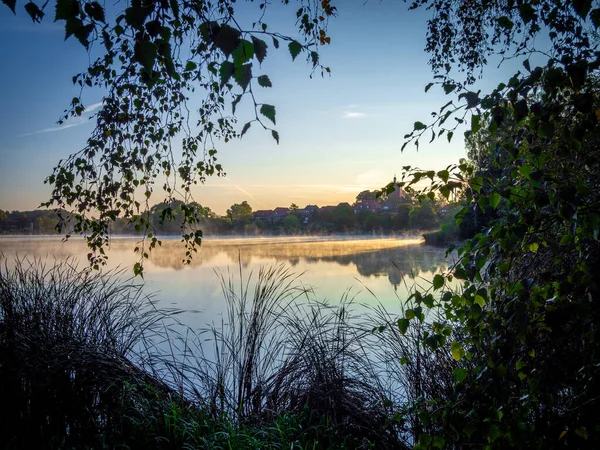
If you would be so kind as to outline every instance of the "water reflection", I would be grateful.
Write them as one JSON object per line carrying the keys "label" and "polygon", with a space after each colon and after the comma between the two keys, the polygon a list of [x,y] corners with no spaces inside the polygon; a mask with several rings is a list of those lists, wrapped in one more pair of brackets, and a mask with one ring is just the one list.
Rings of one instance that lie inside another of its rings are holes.
{"label": "water reflection", "polygon": [[[360,277],[386,277],[396,289],[405,278],[411,279],[445,270],[447,266],[443,249],[422,245],[420,239],[346,239],[338,240],[322,238],[273,238],[269,239],[253,238],[238,239],[218,239],[206,240],[189,265],[183,263],[183,246],[177,239],[164,239],[162,246],[152,252],[146,266],[146,274],[158,269],[169,269],[174,271],[191,270],[201,267],[217,267],[240,264],[245,270],[268,260],[285,263],[303,270],[307,264],[330,263],[341,266],[353,266]],[[64,259],[73,256],[85,261],[88,249],[80,238],[64,242],[56,238],[0,238],[0,251],[9,261],[14,255],[42,258]],[[138,259],[132,250],[138,244],[134,239],[113,239],[109,252],[109,267],[131,265]]]}
{"label": "water reflection", "polygon": [[[446,269],[448,263],[444,258],[444,250],[424,245],[417,239],[343,239],[275,238],[271,239],[249,238],[245,239],[214,239],[205,241],[189,266],[181,263],[185,252],[180,241],[175,239],[164,239],[162,246],[151,253],[150,260],[145,263],[144,281],[147,292],[155,293],[158,300],[185,310],[196,310],[204,313],[189,319],[195,327],[218,320],[223,311],[223,296],[217,272],[238,276],[241,268],[244,277],[257,272],[260,266],[284,263],[292,266],[292,271],[300,275],[299,284],[313,291],[318,299],[336,303],[348,293],[358,303],[367,305],[382,304],[391,311],[399,310],[401,303],[410,296],[411,287],[416,283],[425,287],[435,274]],[[58,238],[29,238],[1,237],[0,242],[0,264],[11,264],[15,256],[45,259],[49,265],[55,259],[78,258],[82,267],[86,264],[87,247],[82,239],[72,239],[64,243]],[[108,270],[120,266],[126,270],[126,274],[132,275],[132,268],[139,256],[132,251],[137,244],[135,239],[113,239],[110,250]]]}

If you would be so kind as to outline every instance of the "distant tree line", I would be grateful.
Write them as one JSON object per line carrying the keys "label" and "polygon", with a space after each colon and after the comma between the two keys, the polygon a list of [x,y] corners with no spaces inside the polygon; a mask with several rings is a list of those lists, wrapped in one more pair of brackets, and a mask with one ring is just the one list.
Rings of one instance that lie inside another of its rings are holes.
{"label": "distant tree line", "polygon": [[[480,217],[466,218],[460,228],[454,226],[453,215],[463,205],[459,202],[450,202],[427,198],[419,200],[416,196],[402,191],[402,196],[381,195],[376,191],[362,191],[357,195],[355,204],[341,203],[335,206],[318,207],[312,204],[302,208],[293,203],[288,207],[277,208],[273,211],[255,211],[246,200],[232,205],[222,217],[209,208],[194,202],[186,204],[181,201],[163,202],[153,206],[146,214],[154,235],[178,235],[189,226],[184,226],[185,210],[193,209],[199,219],[196,225],[206,235],[297,235],[350,233],[355,234],[393,234],[425,231],[451,227],[452,238],[472,236],[479,228]],[[60,218],[57,212],[40,210],[28,211],[0,211],[0,234],[19,234],[50,235],[59,233]],[[109,224],[112,235],[139,235],[140,231],[131,220],[120,218]],[[70,227],[68,219],[62,226],[62,233],[69,232]]]}
{"label": "distant tree line", "polygon": [[47,235],[58,234],[59,217],[57,213],[53,211],[38,210],[30,211],[5,211],[0,209],[0,234],[26,234]]}

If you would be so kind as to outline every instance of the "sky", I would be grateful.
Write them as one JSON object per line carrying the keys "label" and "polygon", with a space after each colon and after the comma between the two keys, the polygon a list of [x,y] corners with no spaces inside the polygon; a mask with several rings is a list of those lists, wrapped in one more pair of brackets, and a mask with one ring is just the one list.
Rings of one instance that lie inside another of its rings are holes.
{"label": "sky", "polygon": [[[280,144],[276,144],[269,133],[255,126],[240,140],[219,146],[219,159],[227,175],[222,178],[210,178],[194,191],[194,200],[222,215],[230,205],[246,200],[256,210],[281,206],[315,204],[321,206],[353,201],[361,190],[382,188],[407,165],[440,170],[466,156],[461,132],[450,143],[440,138],[431,144],[421,141],[418,151],[411,144],[402,152],[403,136],[412,130],[415,121],[428,122],[431,113],[450,99],[434,87],[426,94],[423,89],[432,79],[425,47],[427,11],[407,11],[406,3],[394,0],[345,0],[337,3],[339,16],[330,21],[329,32],[333,42],[321,49],[321,62],[332,69],[331,76],[311,75],[311,67],[300,57],[293,62],[283,45],[277,51],[271,46],[262,70],[271,78],[274,87],[258,92],[258,101],[275,105]],[[0,125],[0,210],[32,210],[49,198],[49,187],[43,183],[59,160],[80,149],[93,129],[93,115],[102,102],[102,91],[85,91],[82,99],[88,112],[80,119],[58,127],[57,121],[79,89],[72,84],[72,76],[88,68],[89,58],[84,48],[73,38],[65,40],[63,24],[48,17],[40,24],[33,24],[19,2],[16,16],[4,5],[0,5],[0,100],[2,114]],[[270,28],[294,33],[295,7],[274,5],[266,19]],[[238,18],[251,21],[256,14],[256,3],[238,2]],[[238,128],[250,119],[249,109],[241,104]],[[494,85],[491,77],[485,84]]]}

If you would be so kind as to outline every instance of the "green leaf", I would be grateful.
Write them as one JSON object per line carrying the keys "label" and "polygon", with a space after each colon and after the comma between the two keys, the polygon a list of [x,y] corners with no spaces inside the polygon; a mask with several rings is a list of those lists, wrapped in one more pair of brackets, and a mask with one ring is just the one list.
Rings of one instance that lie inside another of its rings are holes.
{"label": "green leaf", "polygon": [[290,55],[292,56],[292,60],[294,60],[298,56],[302,49],[302,45],[298,42],[294,40],[295,41],[290,42],[288,47],[289,49]]}
{"label": "green leaf", "polygon": [[105,22],[105,15],[104,8],[97,2],[95,1],[90,3],[86,3],[84,8],[86,13],[90,16],[93,20],[101,22]]}
{"label": "green leaf", "polygon": [[240,85],[245,92],[252,78],[252,69],[251,71],[252,64],[245,64],[241,66],[236,66],[233,75],[234,80]]}
{"label": "green leaf", "polygon": [[429,308],[433,308],[435,303],[434,298],[432,294],[429,294],[424,297],[423,298],[422,303]]}
{"label": "green leaf", "polygon": [[186,73],[188,71],[192,71],[196,69],[197,68],[197,64],[193,61],[188,61],[186,64],[185,69]]}
{"label": "green leaf", "polygon": [[451,350],[452,356],[454,360],[458,361],[464,357],[465,353],[465,352],[461,344],[455,341],[454,341],[452,342],[451,343]]}
{"label": "green leaf", "polygon": [[550,122],[545,121],[541,123],[538,133],[539,136],[549,138],[553,137],[554,133],[555,133],[555,129],[554,125]]}
{"label": "green leaf", "polygon": [[128,24],[137,29],[142,30],[146,16],[143,8],[139,6],[133,6],[125,9],[125,19]]}
{"label": "green leaf", "polygon": [[277,143],[278,145],[279,143],[279,135],[277,131],[273,130],[271,132],[273,138]]}
{"label": "green leaf", "polygon": [[526,163],[519,167],[519,173],[524,176],[524,177],[529,178],[532,171],[532,166]]}
{"label": "green leaf", "polygon": [[433,279],[433,284],[434,290],[437,290],[443,287],[445,282],[444,278],[442,275],[438,274],[436,274]]}
{"label": "green leaf", "polygon": [[273,124],[276,124],[275,113],[275,107],[271,105],[265,104],[263,104],[260,109],[260,113],[273,122]]}
{"label": "green leaf", "polygon": [[272,84],[268,76],[266,75],[262,75],[257,78],[258,84],[262,87],[272,87]]}
{"label": "green leaf", "polygon": [[240,39],[241,33],[239,30],[232,27],[226,24],[222,24],[219,28],[214,38],[214,42],[217,47],[227,56],[231,55],[240,45],[241,37]]}
{"label": "green leaf", "polygon": [[426,125],[419,121],[416,121],[414,124],[414,130],[417,131],[422,130],[427,128]]}
{"label": "green leaf", "polygon": [[29,2],[24,6],[26,11],[29,15],[31,18],[33,22],[40,23],[42,18],[43,18],[44,14],[36,4],[32,2]]}
{"label": "green leaf", "polygon": [[600,25],[600,8],[593,9],[590,15],[591,20],[594,26],[594,27],[598,28]]}
{"label": "green leaf", "polygon": [[450,94],[452,92],[456,89],[457,85],[456,84],[448,83],[444,83],[442,86],[446,95]]}
{"label": "green leaf", "polygon": [[477,192],[481,192],[480,191],[483,186],[483,181],[482,177],[478,176],[477,177],[473,177],[470,183],[471,188]]}
{"label": "green leaf", "polygon": [[55,10],[55,21],[62,20],[67,20],[71,18],[77,18],[80,10],[79,4],[77,0],[57,0]]}
{"label": "green leaf", "polygon": [[235,71],[235,66],[232,62],[228,61],[223,61],[221,64],[219,71],[220,78],[221,82],[221,86],[225,85],[229,80]]}
{"label": "green leaf", "polygon": [[241,132],[240,137],[244,135],[250,128],[251,126],[251,122],[247,122],[244,126]]}
{"label": "green leaf", "polygon": [[460,383],[464,381],[468,375],[468,371],[466,369],[462,368],[455,368],[453,372],[454,372],[454,375],[457,382]]}
{"label": "green leaf", "polygon": [[434,84],[435,83],[431,82],[430,83],[426,85],[425,90],[425,92],[429,92],[428,91]]}
{"label": "green leaf", "polygon": [[484,212],[485,213],[487,208],[489,205],[489,201],[488,197],[484,196],[480,196],[477,202],[477,203],[482,212]]}
{"label": "green leaf", "polygon": [[519,359],[516,363],[515,367],[516,367],[517,370],[521,370],[525,365],[525,362],[523,360]]}
{"label": "green leaf", "polygon": [[497,21],[499,26],[508,30],[512,29],[514,25],[514,23],[506,16],[502,16],[497,19]]}
{"label": "green leaf", "polygon": [[410,322],[409,320],[405,318],[402,318],[398,320],[397,324],[398,328],[402,335],[405,335],[408,329]]}
{"label": "green leaf", "polygon": [[501,197],[499,193],[495,192],[493,192],[490,196],[489,201],[490,205],[494,208],[497,208],[501,200]]}
{"label": "green leaf", "polygon": [[485,301],[483,297],[479,295],[476,295],[474,299],[474,303],[475,303],[481,307],[482,309],[485,305]]}
{"label": "green leaf", "polygon": [[10,8],[14,15],[15,14],[16,14],[15,10],[16,4],[16,0],[2,0],[2,2]]}
{"label": "green leaf", "polygon": [[232,102],[232,113],[235,115],[236,108],[239,103],[241,100],[243,96],[243,94],[237,96],[236,97]]}
{"label": "green leaf", "polygon": [[519,121],[526,117],[529,109],[528,108],[527,101],[524,99],[522,99],[517,102],[513,104],[513,107],[515,118],[518,122]]}
{"label": "green leaf", "polygon": [[319,55],[317,52],[313,51],[311,51],[310,56],[312,61],[313,67],[316,67],[318,65],[319,61]]}
{"label": "green leaf", "polygon": [[135,60],[141,64],[147,72],[151,73],[153,69],[157,54],[157,46],[153,43],[147,40],[143,40],[141,41],[137,41],[134,47],[134,52]]}
{"label": "green leaf", "polygon": [[134,264],[133,272],[134,270],[134,276],[141,276],[143,279],[143,266],[138,262]]}
{"label": "green leaf", "polygon": [[242,40],[237,48],[233,51],[232,55],[233,61],[236,66],[240,66],[244,64],[250,60],[254,57],[254,46],[251,42],[246,40]]}
{"label": "green leaf", "polygon": [[445,442],[446,442],[444,438],[437,436],[433,438],[433,442],[432,444],[434,448],[438,448],[441,449],[445,448]]}
{"label": "green leaf", "polygon": [[445,182],[443,183],[447,183],[449,178],[449,171],[447,170],[443,170],[438,172],[437,171],[437,176]]}
{"label": "green leaf", "polygon": [[279,48],[279,40],[274,37],[272,37],[274,47],[277,49]]}
{"label": "green leaf", "polygon": [[534,17],[535,13],[535,11],[533,7],[528,3],[523,3],[518,6],[520,16],[525,24],[529,23]]}
{"label": "green leaf", "polygon": [[491,425],[488,431],[488,438],[489,442],[493,442],[499,437],[500,433],[500,432],[499,428],[495,425]]}
{"label": "green leaf", "polygon": [[267,46],[266,42],[253,36],[251,39],[254,46],[254,54],[260,65],[263,62],[267,54]]}
{"label": "green leaf", "polygon": [[578,15],[583,19],[585,20],[592,6],[592,0],[572,0],[573,7]]}
{"label": "green leaf", "polygon": [[[213,43],[216,36],[220,28],[219,24],[215,21],[208,22],[203,22],[199,25],[199,29],[200,35],[205,42],[209,43]],[[172,0],[175,1],[177,0]]]}

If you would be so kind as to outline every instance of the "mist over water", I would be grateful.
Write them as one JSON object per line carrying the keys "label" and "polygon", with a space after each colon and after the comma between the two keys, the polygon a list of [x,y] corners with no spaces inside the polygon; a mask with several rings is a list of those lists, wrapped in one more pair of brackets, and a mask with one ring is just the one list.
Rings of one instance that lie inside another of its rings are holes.
{"label": "mist over water", "polygon": [[[190,265],[183,264],[185,250],[179,238],[166,238],[162,240],[162,246],[152,251],[149,260],[144,263],[144,282],[146,292],[154,295],[159,304],[199,312],[185,316],[184,321],[195,329],[221,320],[224,304],[218,273],[239,278],[240,268],[244,277],[257,272],[261,266],[283,263],[290,266],[292,271],[299,275],[299,281],[304,288],[313,290],[315,298],[336,304],[345,294],[354,299],[355,304],[375,305],[379,302],[390,311],[399,311],[401,302],[409,296],[408,292],[415,283],[425,286],[435,274],[445,270],[452,261],[445,259],[445,249],[425,245],[418,239],[381,238],[296,237],[246,238],[206,238]],[[75,258],[81,268],[86,267],[88,250],[82,238],[72,238],[65,243],[58,237],[1,237],[0,242],[0,263],[10,265],[15,257],[38,258],[51,265],[55,259]],[[133,249],[140,243],[135,238],[114,238],[108,251],[109,263],[103,270],[122,268],[126,277],[131,277],[133,264],[139,260]]]}

